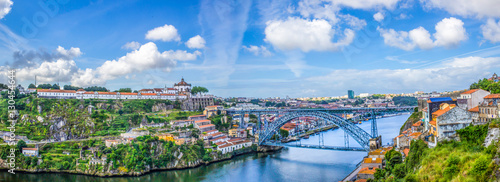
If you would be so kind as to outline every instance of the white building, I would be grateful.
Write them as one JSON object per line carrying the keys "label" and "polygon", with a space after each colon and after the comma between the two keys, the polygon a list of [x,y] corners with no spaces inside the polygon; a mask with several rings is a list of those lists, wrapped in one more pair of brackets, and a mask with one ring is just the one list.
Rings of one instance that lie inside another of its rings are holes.
{"label": "white building", "polygon": [[38,156],[39,152],[38,154],[39,151],[38,148],[22,148],[22,151],[23,155],[28,156]]}
{"label": "white building", "polygon": [[233,139],[223,142],[216,143],[217,147],[217,150],[222,152],[222,154],[229,153],[227,152],[232,152],[236,150],[244,148],[249,147],[253,144],[252,143],[250,140],[246,139],[242,139],[236,138],[238,139]]}

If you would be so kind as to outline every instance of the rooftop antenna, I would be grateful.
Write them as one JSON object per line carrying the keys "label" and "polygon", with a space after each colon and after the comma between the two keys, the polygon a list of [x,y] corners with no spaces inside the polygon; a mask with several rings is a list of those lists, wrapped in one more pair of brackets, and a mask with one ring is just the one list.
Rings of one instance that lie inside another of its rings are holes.
{"label": "rooftop antenna", "polygon": [[35,87],[37,87],[37,82],[36,84],[37,77],[36,79],[37,76],[35,74]]}

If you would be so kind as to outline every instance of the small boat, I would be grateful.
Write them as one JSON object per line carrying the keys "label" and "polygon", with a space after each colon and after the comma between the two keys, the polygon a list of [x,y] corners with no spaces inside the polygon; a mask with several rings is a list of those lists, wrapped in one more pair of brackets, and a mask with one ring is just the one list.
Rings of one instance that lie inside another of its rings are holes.
{"label": "small boat", "polygon": [[360,120],[358,124],[362,124],[362,122]]}

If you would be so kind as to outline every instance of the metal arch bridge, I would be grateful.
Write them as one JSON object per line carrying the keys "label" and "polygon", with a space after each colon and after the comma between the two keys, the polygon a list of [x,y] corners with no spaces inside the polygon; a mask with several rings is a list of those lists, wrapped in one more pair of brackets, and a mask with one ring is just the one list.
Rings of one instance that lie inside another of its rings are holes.
{"label": "metal arch bridge", "polygon": [[[235,116],[239,114],[240,127],[245,127],[244,116],[246,114],[253,114],[258,117],[258,121],[256,129],[259,137],[258,145],[268,145],[292,147],[309,148],[350,151],[369,151],[370,147],[370,139],[379,137],[378,136],[376,117],[388,114],[396,114],[406,112],[413,112],[415,107],[382,107],[378,108],[349,108],[327,109],[274,109],[252,110],[226,110],[227,114]],[[320,145],[300,144],[288,144],[274,143],[269,141],[271,137],[279,131],[279,128],[289,121],[300,117],[313,117],[321,119],[327,122],[332,123],[344,130],[345,134],[345,147],[335,146],[327,146],[321,144],[323,139],[320,137]],[[371,119],[371,133],[369,133],[360,128],[350,121],[344,118],[346,114],[356,114],[364,116],[369,116]],[[349,135],[362,147],[348,147],[348,139]],[[270,122],[266,120],[262,121],[261,118],[262,115],[274,115],[277,117],[274,121]]]}

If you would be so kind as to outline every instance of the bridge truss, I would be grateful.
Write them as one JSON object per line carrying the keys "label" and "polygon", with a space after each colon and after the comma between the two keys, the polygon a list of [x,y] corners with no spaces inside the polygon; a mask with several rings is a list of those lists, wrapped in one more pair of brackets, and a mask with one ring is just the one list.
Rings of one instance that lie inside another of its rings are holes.
{"label": "bridge truss", "polygon": [[[370,149],[369,142],[371,138],[378,138],[378,132],[376,118],[378,116],[383,116],[389,114],[396,114],[404,112],[413,112],[414,107],[384,107],[382,108],[350,108],[328,109],[276,109],[254,110],[226,110],[227,114],[233,115],[233,117],[239,117],[241,128],[245,128],[244,115],[247,114],[253,114],[257,116],[258,120],[255,133],[258,133],[258,145],[267,145],[293,147],[322,149],[350,151],[367,151]],[[335,125],[342,129],[345,133],[345,147],[333,146],[326,146],[321,143],[322,138],[320,137],[319,145],[301,144],[294,144],[275,142],[271,142],[271,137],[279,132],[280,127],[292,120],[301,117],[314,117]],[[355,114],[371,119],[371,129],[370,134],[357,126],[351,121],[345,119],[347,114]],[[349,147],[349,136],[353,138],[362,147]],[[273,115],[277,118],[271,122],[260,118],[265,115]]]}

